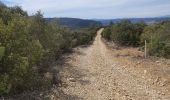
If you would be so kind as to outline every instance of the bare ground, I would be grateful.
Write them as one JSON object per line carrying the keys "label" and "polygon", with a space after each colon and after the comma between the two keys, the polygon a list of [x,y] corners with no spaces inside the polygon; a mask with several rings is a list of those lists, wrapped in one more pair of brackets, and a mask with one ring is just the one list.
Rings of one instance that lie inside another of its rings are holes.
{"label": "bare ground", "polygon": [[[54,88],[49,99],[56,100],[112,100],[170,100],[169,84],[170,76],[170,62],[164,59],[160,60],[148,58],[148,59],[142,58],[143,52],[139,51],[135,48],[123,48],[108,44],[102,40],[101,36],[102,28],[97,33],[97,35],[94,42],[91,46],[75,48],[74,53],[70,55],[65,56],[65,63],[60,65],[62,69],[60,73],[63,83],[62,87],[56,89]],[[58,89],[61,90],[59,93]],[[58,64],[57,68],[59,67]]]}

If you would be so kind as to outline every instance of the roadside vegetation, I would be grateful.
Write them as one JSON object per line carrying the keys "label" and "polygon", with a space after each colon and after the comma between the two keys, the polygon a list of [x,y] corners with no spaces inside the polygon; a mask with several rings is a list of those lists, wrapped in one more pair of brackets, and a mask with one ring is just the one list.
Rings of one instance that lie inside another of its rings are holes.
{"label": "roadside vegetation", "polygon": [[144,46],[145,39],[147,41],[147,45],[148,53],[149,55],[161,57],[170,58],[170,28],[169,30],[170,25],[170,21],[164,21],[159,23],[155,23],[150,25],[146,25],[146,24],[142,22],[138,23],[133,23],[128,20],[123,20],[117,23],[109,23],[111,24],[107,26],[102,34],[103,38],[108,39],[106,40],[112,41],[120,45],[127,46]]}
{"label": "roadside vegetation", "polygon": [[51,63],[57,59],[65,52],[71,51],[72,48],[79,45],[85,45],[90,43],[93,39],[98,28],[97,27],[82,29],[75,30],[71,30],[67,28],[62,27],[58,24],[57,19],[49,22],[44,19],[42,14],[39,10],[34,16],[28,16],[27,12],[23,11],[19,6],[12,7],[8,7],[0,2],[0,96],[5,95],[17,94],[24,91],[28,91],[44,89],[48,88],[53,84],[52,80],[45,79],[43,75],[49,67]]}

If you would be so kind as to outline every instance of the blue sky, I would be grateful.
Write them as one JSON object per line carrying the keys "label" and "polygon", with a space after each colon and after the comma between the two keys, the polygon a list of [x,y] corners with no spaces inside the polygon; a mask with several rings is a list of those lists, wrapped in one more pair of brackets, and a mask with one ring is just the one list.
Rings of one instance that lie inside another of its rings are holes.
{"label": "blue sky", "polygon": [[24,10],[28,11],[29,15],[36,13],[36,11],[41,10],[44,14],[45,17],[72,17],[76,18],[95,19],[93,18],[99,19],[118,18],[122,18],[141,17],[154,17],[159,16],[170,15],[170,0],[0,0],[3,2],[7,5],[9,6],[13,6],[16,5],[21,6]]}

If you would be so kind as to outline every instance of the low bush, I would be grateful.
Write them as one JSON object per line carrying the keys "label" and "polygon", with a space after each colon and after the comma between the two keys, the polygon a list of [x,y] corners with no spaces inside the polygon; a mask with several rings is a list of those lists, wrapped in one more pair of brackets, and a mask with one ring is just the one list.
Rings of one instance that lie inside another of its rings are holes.
{"label": "low bush", "polygon": [[97,28],[81,29],[75,30],[71,30],[60,26],[56,20],[49,22],[43,18],[43,16],[39,10],[34,16],[27,16],[27,12],[23,11],[20,7],[8,7],[4,5],[0,5],[0,62],[0,96],[3,95],[13,94],[20,93],[24,91],[37,90],[43,88],[48,88],[52,85],[52,80],[44,78],[44,73],[49,69],[52,62],[59,58],[62,53],[70,51],[74,47],[80,45],[85,45],[91,42],[95,35]]}
{"label": "low bush", "polygon": [[143,23],[132,23],[128,20],[122,20],[122,21],[118,23],[112,24],[107,27],[106,28],[103,33],[102,36],[108,40],[110,40],[121,45],[134,46],[139,45],[140,39],[141,33],[142,35],[143,30],[146,25]]}
{"label": "low bush", "polygon": [[145,40],[147,41],[147,46],[148,54],[154,56],[169,58],[170,58],[170,21],[164,21],[162,22],[149,25],[145,25],[144,23],[131,23],[131,22],[127,20],[124,20],[118,23],[112,24],[106,27],[102,35],[105,39],[109,40],[121,45],[132,46],[144,46]]}
{"label": "low bush", "polygon": [[141,42],[145,42],[143,41],[146,40],[148,44],[148,52],[149,54],[154,56],[163,57],[170,58],[170,31],[169,26],[170,28],[170,23],[169,21],[166,21],[158,23],[151,25],[150,25],[145,28],[143,33],[141,37]]}

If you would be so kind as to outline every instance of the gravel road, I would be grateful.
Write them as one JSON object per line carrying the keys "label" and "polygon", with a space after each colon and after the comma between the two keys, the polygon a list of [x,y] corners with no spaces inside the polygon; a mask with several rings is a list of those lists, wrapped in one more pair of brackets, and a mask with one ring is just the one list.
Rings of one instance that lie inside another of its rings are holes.
{"label": "gravel road", "polygon": [[63,66],[64,66],[62,71],[60,72],[63,78],[61,79],[64,81],[65,85],[66,86],[62,88],[63,93],[65,94],[65,98],[63,99],[70,100],[170,100],[170,97],[165,93],[169,92],[164,88],[158,88],[150,83],[142,77],[145,77],[145,70],[143,75],[139,75],[132,70],[124,67],[124,66],[118,64],[114,59],[115,56],[112,55],[113,51],[108,48],[102,40],[101,38],[101,34],[103,30],[104,29],[100,29],[97,33],[97,35],[92,45],[91,45],[87,47],[82,47],[76,48],[74,53],[70,55]]}

